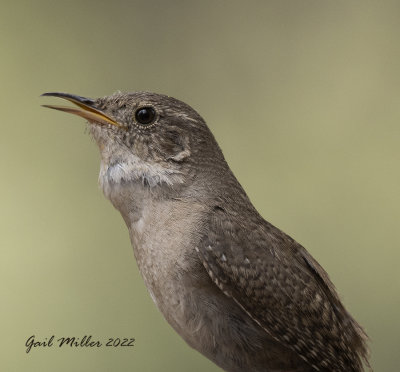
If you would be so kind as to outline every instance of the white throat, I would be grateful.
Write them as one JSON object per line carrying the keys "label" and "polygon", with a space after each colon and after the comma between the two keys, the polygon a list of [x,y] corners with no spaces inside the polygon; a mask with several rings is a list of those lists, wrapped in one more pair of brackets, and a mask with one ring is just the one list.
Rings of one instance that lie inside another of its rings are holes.
{"label": "white throat", "polygon": [[176,184],[181,184],[185,181],[183,175],[180,171],[168,168],[164,168],[161,164],[156,163],[152,164],[144,161],[132,153],[126,160],[110,164],[102,159],[100,168],[99,179],[99,183],[106,197],[110,199],[110,194],[114,186],[126,182],[139,181],[147,185],[151,188],[160,185],[164,184],[168,186],[172,186]]}

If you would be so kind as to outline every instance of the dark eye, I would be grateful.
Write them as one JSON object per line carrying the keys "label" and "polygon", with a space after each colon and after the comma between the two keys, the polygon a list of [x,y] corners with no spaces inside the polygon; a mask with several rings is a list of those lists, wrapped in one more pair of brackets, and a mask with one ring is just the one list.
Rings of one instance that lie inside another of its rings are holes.
{"label": "dark eye", "polygon": [[135,113],[135,118],[138,123],[145,125],[152,123],[156,116],[156,112],[155,111],[152,107],[143,107],[138,109]]}

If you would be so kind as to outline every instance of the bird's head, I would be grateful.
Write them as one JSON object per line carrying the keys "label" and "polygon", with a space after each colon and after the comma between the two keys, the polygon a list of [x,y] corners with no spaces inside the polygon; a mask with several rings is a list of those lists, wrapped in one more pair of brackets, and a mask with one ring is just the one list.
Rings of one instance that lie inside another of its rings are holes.
{"label": "bird's head", "polygon": [[108,198],[113,186],[131,182],[140,182],[145,187],[153,188],[158,186],[178,188],[196,178],[203,169],[209,171],[215,163],[224,162],[222,154],[213,136],[202,118],[196,111],[186,104],[174,98],[164,95],[146,92],[137,92],[133,93],[118,93],[94,100],[74,95],[62,93],[46,93],[42,95],[63,98],[73,103],[78,107],[71,107],[48,105],[43,106],[82,116],[89,122],[89,131],[97,143],[100,150],[102,160],[99,181],[105,193]]}

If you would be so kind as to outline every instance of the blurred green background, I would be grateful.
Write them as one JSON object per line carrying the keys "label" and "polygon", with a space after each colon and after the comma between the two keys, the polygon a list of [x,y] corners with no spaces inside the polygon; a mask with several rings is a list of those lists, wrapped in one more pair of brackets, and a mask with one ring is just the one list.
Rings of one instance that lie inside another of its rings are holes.
{"label": "blurred green background", "polygon": [[[400,3],[396,1],[324,1],[320,0],[232,1],[38,1],[3,1],[0,14],[1,78],[0,192],[1,196],[0,231],[1,318],[0,371],[219,371],[217,367],[189,347],[172,330],[152,303],[137,269],[124,221],[102,194],[97,185],[99,158],[96,146],[85,133],[85,124],[80,118],[41,108],[40,104],[55,103],[55,99],[38,97],[45,91],[62,91],[96,98],[117,91],[149,90],[172,95],[192,105],[207,121],[220,144],[231,167],[262,215],[307,247],[329,273],[350,312],[365,327],[371,339],[372,363],[375,371],[399,371],[400,300],[399,241],[400,203],[399,197],[400,75]],[[51,337],[92,335],[101,341],[111,337],[136,337],[135,348],[36,348],[26,355],[24,343],[34,333],[39,341]]]}

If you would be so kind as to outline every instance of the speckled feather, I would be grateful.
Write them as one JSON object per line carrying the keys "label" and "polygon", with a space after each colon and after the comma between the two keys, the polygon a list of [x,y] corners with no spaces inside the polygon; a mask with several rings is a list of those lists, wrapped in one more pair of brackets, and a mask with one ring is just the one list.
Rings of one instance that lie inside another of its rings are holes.
{"label": "speckled feather", "polygon": [[361,328],[343,307],[327,274],[317,262],[306,252],[304,248],[288,236],[264,220],[250,209],[240,209],[240,215],[233,213],[217,204],[211,216],[207,232],[198,248],[198,252],[209,274],[217,285],[226,295],[231,297],[269,334],[276,340],[294,351],[317,371],[363,371],[362,363],[367,353],[365,344],[366,336]]}

